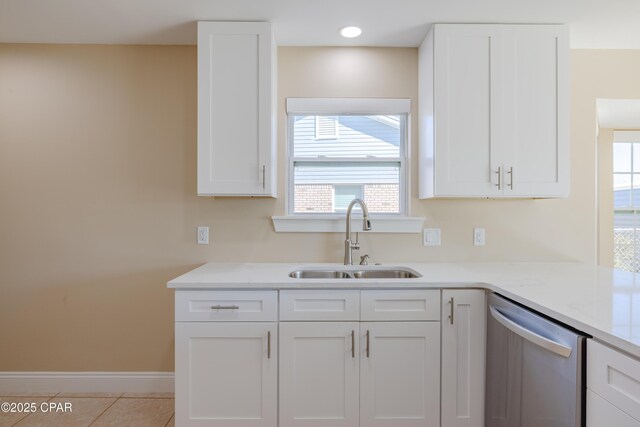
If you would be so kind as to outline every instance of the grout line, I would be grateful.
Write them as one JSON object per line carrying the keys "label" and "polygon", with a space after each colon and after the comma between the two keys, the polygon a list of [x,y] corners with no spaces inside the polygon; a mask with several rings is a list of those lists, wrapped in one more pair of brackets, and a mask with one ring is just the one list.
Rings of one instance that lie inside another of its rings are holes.
{"label": "grout line", "polygon": [[[111,405],[110,405],[106,408],[93,420],[91,422],[87,427],[91,426],[92,425],[102,416],[119,400],[120,400],[120,397],[116,397],[118,398],[115,398]],[[122,394],[119,395],[122,396]]]}
{"label": "grout line", "polygon": [[160,399],[158,400],[166,399],[174,399],[174,397],[166,396],[167,397],[161,396],[154,397],[150,396],[122,396],[119,398],[124,399]]}
{"label": "grout line", "polygon": [[[173,418],[174,420],[175,415],[175,411],[171,416],[167,422],[164,426],[165,427],[167,427],[171,421]],[[175,422],[174,423],[175,425]]]}
{"label": "grout line", "polygon": [[[28,415],[20,419],[13,424],[12,425],[11,427],[17,426],[20,423],[25,420],[34,413],[29,413]],[[44,402],[49,402],[59,393],[57,393],[53,396],[49,396],[51,397],[45,396],[44,398],[48,399]],[[31,397],[35,398],[39,398],[36,396],[31,396]]]}

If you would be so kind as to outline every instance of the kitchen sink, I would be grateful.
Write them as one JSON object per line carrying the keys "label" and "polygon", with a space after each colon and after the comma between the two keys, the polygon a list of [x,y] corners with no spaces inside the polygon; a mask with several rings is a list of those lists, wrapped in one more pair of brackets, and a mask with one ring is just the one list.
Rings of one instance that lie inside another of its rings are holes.
{"label": "kitchen sink", "polygon": [[388,270],[361,270],[352,272],[354,278],[359,279],[396,279],[417,278],[422,276],[413,270],[405,269],[390,269]]}
{"label": "kitchen sink", "polygon": [[289,276],[293,278],[318,279],[338,279],[353,278],[350,273],[344,271],[322,270],[297,270],[290,273]]}
{"label": "kitchen sink", "polygon": [[333,270],[311,269],[302,269],[291,272],[289,276],[293,278],[302,279],[403,279],[418,278],[422,276],[412,269],[401,267],[389,267],[385,268],[373,269]]}

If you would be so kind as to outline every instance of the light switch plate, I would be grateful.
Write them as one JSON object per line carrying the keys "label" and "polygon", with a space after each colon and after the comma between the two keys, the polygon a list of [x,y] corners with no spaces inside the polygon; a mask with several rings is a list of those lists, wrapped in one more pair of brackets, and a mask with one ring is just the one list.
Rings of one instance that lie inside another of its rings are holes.
{"label": "light switch plate", "polygon": [[423,246],[441,246],[441,229],[437,228],[424,228],[423,231]]}

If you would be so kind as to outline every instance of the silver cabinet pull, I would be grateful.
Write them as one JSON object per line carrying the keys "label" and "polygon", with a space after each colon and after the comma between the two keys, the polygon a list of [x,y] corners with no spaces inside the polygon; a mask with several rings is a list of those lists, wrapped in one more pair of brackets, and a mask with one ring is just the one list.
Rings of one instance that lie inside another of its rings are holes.
{"label": "silver cabinet pull", "polygon": [[495,184],[498,188],[498,190],[502,190],[502,168],[500,167],[497,168],[499,169],[495,172],[498,176],[498,182],[499,183]]}
{"label": "silver cabinet pull", "polygon": [[369,358],[370,356],[370,332],[368,329],[366,332],[366,357]]}
{"label": "silver cabinet pull", "polygon": [[449,301],[450,307],[450,313],[448,317],[450,321],[450,325],[451,323],[453,326],[454,320],[454,305],[455,305],[453,297],[451,297]]}
{"label": "silver cabinet pull", "polygon": [[228,305],[230,306],[214,305],[216,306],[211,306],[211,309],[214,310],[235,310],[241,308],[237,305]]}
{"label": "silver cabinet pull", "polygon": [[355,358],[355,332],[356,331],[352,330],[351,335],[351,354],[352,358]]}
{"label": "silver cabinet pull", "polygon": [[513,189],[513,167],[510,167],[510,170],[507,172],[510,176],[510,181],[509,186],[512,191]]}
{"label": "silver cabinet pull", "polygon": [[266,187],[266,167],[264,164],[262,167],[262,188],[265,189]]}
{"label": "silver cabinet pull", "polygon": [[271,333],[272,332],[268,331],[267,336],[267,358],[270,359],[271,357]]}

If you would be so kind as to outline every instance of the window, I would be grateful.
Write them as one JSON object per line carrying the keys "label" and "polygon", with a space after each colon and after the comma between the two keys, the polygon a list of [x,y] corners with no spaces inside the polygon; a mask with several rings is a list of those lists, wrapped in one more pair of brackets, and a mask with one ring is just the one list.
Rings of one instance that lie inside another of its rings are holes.
{"label": "window", "polygon": [[635,272],[640,272],[640,132],[614,132],[613,157],[614,227],[614,268]]}
{"label": "window", "polygon": [[363,198],[371,214],[380,216],[407,215],[406,179],[407,128],[409,108],[409,100],[380,99],[327,99],[289,98],[287,102],[288,124],[288,158],[289,162],[287,215],[334,216],[345,212],[352,199]]}

